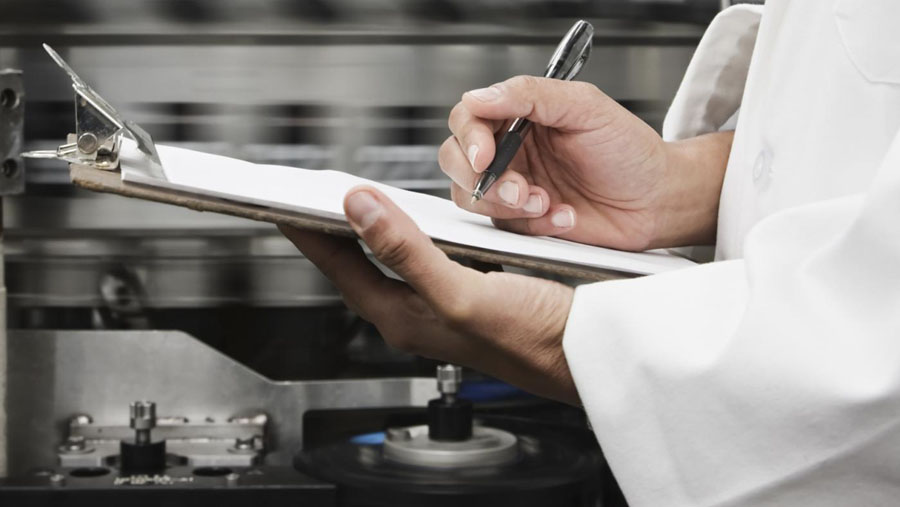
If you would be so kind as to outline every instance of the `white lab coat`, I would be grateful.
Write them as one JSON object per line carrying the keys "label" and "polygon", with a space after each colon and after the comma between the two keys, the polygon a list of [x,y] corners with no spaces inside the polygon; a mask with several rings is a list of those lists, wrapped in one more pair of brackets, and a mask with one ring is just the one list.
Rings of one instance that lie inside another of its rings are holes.
{"label": "white lab coat", "polygon": [[737,119],[736,134],[720,202],[717,254],[719,262],[652,277],[579,286],[564,335],[565,354],[589,418],[612,469],[631,506],[900,506],[900,98],[900,0],[768,0],[766,7],[738,6],[723,12],[707,30],[667,118],[664,135],[672,140],[720,129]]}

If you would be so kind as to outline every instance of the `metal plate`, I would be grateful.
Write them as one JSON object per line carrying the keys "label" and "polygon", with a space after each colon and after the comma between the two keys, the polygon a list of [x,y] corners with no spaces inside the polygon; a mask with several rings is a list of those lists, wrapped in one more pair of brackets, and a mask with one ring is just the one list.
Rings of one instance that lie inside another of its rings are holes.
{"label": "metal plate", "polygon": [[16,194],[24,192],[25,179],[23,162],[19,154],[22,150],[25,100],[25,96],[21,71],[7,69],[0,71],[0,196]]}

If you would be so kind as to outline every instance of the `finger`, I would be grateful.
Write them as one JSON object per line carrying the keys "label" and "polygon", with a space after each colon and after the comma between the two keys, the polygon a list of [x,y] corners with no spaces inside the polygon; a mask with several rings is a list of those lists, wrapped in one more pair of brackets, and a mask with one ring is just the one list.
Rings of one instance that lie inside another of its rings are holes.
{"label": "finger", "polygon": [[511,208],[505,205],[493,203],[486,199],[479,200],[474,203],[471,202],[471,192],[454,183],[451,186],[451,199],[461,208],[476,213],[499,219],[534,218],[541,216],[548,210],[550,201],[547,191],[539,187],[531,185],[528,189],[529,195],[524,205],[520,208]]}
{"label": "finger", "polygon": [[497,219],[492,220],[498,228],[521,234],[540,236],[559,236],[573,230],[576,224],[576,211],[569,205],[562,204],[552,206],[545,215],[537,218]]}
{"label": "finger", "polygon": [[[347,306],[366,320],[377,323],[382,315],[392,313],[389,301],[405,297],[409,290],[405,285],[387,277],[374,265],[368,259],[356,240],[336,237],[283,225],[279,225],[279,229],[335,286],[341,293]],[[379,297],[370,297],[376,293]]]}
{"label": "finger", "polygon": [[473,302],[469,295],[477,293],[481,275],[452,261],[434,245],[430,238],[423,233],[410,218],[382,193],[372,187],[360,186],[350,190],[344,199],[344,209],[350,224],[372,251],[377,259],[402,278],[434,308],[451,319],[464,319]]}
{"label": "finger", "polygon": [[500,120],[489,120],[476,117],[460,102],[451,111],[448,122],[450,129],[457,141],[471,167],[475,172],[479,173],[486,169],[495,154],[495,144],[494,135],[502,126],[504,122]]}
{"label": "finger", "polygon": [[619,107],[614,101],[593,85],[582,82],[574,82],[529,76],[517,76],[506,81],[484,88],[467,92],[462,96],[462,103],[471,115],[488,120],[498,120],[523,117],[542,125],[559,129],[588,130],[601,126],[614,108]]}
{"label": "finger", "polygon": [[[490,203],[500,204],[510,208],[518,209],[523,207],[528,201],[530,195],[528,182],[520,173],[510,170],[506,170],[491,187],[482,199]],[[438,161],[441,168],[459,187],[467,190],[470,194],[480,176],[472,170],[461,149],[454,137],[449,137],[439,151]]]}

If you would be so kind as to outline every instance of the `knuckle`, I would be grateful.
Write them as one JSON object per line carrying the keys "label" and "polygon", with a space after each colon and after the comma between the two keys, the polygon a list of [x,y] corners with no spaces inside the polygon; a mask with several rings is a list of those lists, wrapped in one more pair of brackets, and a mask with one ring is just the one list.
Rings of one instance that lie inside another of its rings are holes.
{"label": "knuckle", "polygon": [[474,306],[472,300],[457,292],[453,292],[445,295],[444,299],[440,305],[440,313],[450,326],[459,326],[471,322],[474,310]]}
{"label": "knuckle", "polygon": [[395,266],[405,265],[410,262],[411,256],[411,246],[408,239],[401,235],[392,234],[388,234],[384,241],[380,242],[377,246],[371,245],[374,254],[379,260],[390,267]]}
{"label": "knuckle", "polygon": [[574,91],[580,95],[593,95],[602,94],[598,87],[592,83],[587,82],[583,81],[570,81],[565,83],[569,86],[571,86]]}
{"label": "knuckle", "polygon": [[515,89],[528,90],[535,89],[538,85],[538,80],[536,77],[527,75],[520,75],[509,79],[507,82],[511,88]]}

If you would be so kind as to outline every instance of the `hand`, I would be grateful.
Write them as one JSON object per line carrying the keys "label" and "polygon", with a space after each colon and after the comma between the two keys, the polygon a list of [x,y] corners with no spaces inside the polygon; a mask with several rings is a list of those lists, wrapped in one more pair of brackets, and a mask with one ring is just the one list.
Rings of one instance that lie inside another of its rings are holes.
{"label": "hand", "polygon": [[572,403],[579,402],[562,349],[562,338],[573,296],[573,289],[561,284],[541,279],[505,273],[482,273],[462,266],[451,260],[385,195],[370,187],[358,187],[348,192],[344,202],[345,213],[351,225],[380,262],[404,279],[407,283],[388,278],[370,262],[356,241],[280,226],[281,230],[340,290],[348,307],[376,326],[388,343],[404,351],[474,368],[540,395]]}
{"label": "hand", "polygon": [[[443,171],[452,179],[451,195],[459,207],[492,217],[497,227],[525,234],[555,236],[580,242],[628,250],[636,250],[713,242],[719,197],[733,133],[714,134],[676,143],[665,143],[655,131],[591,84],[521,76],[490,87],[465,93],[450,115],[449,124],[452,135],[441,147],[438,160]],[[495,138],[514,117],[525,117],[535,123],[515,159],[482,200],[472,205],[469,197],[480,173],[485,170],[495,155]]]}

